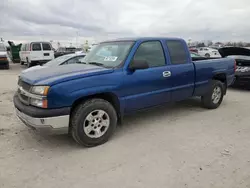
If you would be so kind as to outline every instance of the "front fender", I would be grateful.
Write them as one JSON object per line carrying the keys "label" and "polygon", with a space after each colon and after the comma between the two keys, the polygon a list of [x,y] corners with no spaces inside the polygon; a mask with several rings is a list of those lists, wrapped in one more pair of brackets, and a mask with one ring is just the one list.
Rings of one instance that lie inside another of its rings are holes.
{"label": "front fender", "polygon": [[112,93],[116,95],[118,98],[118,93],[114,91],[118,88],[117,87],[113,85],[114,86],[107,86],[95,87],[87,88],[75,91],[71,93],[70,93],[69,97],[73,100],[72,101],[71,105],[76,101],[80,99],[81,98],[86,97],[92,95],[96,95],[104,93]]}

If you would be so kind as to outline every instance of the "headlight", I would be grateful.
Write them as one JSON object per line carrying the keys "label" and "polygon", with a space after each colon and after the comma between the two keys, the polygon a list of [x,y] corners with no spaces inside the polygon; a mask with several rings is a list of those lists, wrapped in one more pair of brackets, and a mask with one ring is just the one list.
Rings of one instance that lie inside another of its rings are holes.
{"label": "headlight", "polygon": [[32,88],[31,93],[39,95],[42,95],[47,96],[48,95],[49,87],[50,86],[35,86],[33,87]]}
{"label": "headlight", "polygon": [[31,98],[30,100],[30,104],[34,106],[36,106],[42,108],[47,108],[48,106],[48,104],[47,99],[37,99]]}

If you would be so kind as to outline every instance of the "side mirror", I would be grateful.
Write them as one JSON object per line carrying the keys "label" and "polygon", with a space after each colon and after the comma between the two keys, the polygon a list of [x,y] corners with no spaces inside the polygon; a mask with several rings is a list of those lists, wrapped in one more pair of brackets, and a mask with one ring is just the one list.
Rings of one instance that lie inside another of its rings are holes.
{"label": "side mirror", "polygon": [[129,69],[134,71],[140,69],[145,69],[149,68],[149,66],[147,62],[148,61],[142,60],[135,60],[131,61],[131,62],[129,66]]}

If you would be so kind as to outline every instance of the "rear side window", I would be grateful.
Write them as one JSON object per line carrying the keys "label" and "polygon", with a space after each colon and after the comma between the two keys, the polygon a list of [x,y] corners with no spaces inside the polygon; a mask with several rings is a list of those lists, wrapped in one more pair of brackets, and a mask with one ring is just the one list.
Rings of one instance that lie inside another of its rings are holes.
{"label": "rear side window", "polygon": [[46,51],[46,50],[49,51],[51,50],[51,45],[48,43],[42,43],[43,50]]}
{"label": "rear side window", "polygon": [[41,44],[39,43],[33,43],[32,46],[32,51],[41,51]]}
{"label": "rear side window", "polygon": [[171,40],[170,41],[166,41],[166,42],[170,56],[171,62],[171,64],[185,64],[187,61],[188,56],[187,55],[185,48],[182,42],[181,41],[177,41]]}
{"label": "rear side window", "polygon": [[149,65],[149,67],[154,67],[165,66],[165,58],[161,44],[159,41],[149,41],[147,42],[143,42],[138,48],[134,56],[134,60],[146,60]]}

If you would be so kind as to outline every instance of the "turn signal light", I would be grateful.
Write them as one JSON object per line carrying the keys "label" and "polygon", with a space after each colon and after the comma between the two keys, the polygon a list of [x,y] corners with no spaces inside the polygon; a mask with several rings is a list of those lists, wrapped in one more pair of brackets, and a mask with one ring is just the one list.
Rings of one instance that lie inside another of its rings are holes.
{"label": "turn signal light", "polygon": [[3,61],[7,61],[7,57],[0,57],[0,60]]}

